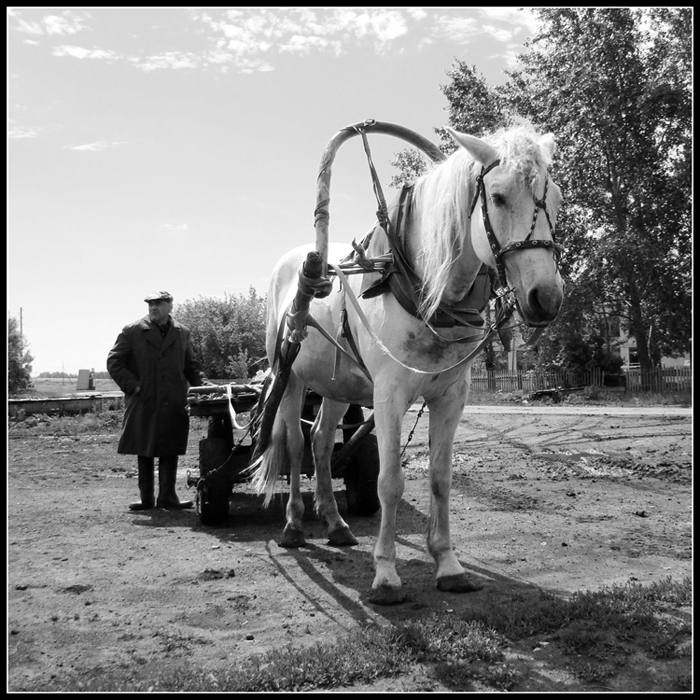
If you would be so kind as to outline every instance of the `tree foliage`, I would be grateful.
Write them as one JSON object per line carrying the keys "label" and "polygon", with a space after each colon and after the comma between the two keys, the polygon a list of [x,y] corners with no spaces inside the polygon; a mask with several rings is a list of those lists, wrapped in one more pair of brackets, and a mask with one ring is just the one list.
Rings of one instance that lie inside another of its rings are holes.
{"label": "tree foliage", "polygon": [[223,299],[215,298],[201,298],[176,305],[172,315],[180,322],[190,328],[192,341],[196,355],[203,367],[205,374],[211,379],[236,379],[244,381],[252,377],[266,357],[265,342],[265,330],[266,300],[251,287],[247,295],[225,295]]}
{"label": "tree foliage", "polygon": [[689,350],[690,328],[691,194],[691,10],[680,8],[537,8],[543,28],[531,42],[502,92],[517,111],[555,133],[561,150],[557,174],[563,186],[565,206],[579,213],[574,218],[586,225],[569,229],[567,256],[572,257],[571,279],[594,294],[577,302],[582,321],[608,310],[624,319],[631,334],[635,337],[643,370],[659,363],[662,355],[678,355]]}
{"label": "tree foliage", "polygon": [[28,345],[26,340],[19,330],[17,320],[11,316],[8,320],[8,390],[9,394],[17,394],[32,388],[31,374],[32,368],[31,363],[34,358],[28,351]]}
{"label": "tree foliage", "polygon": [[[490,88],[483,77],[476,72],[476,68],[456,59],[454,66],[446,72],[451,83],[440,87],[448,101],[449,123],[456,130],[476,136],[484,136],[507,122],[505,102],[496,91]],[[405,184],[410,184],[427,172],[430,167],[421,153],[414,149],[405,149],[396,153],[396,159],[390,164],[399,170],[391,178],[390,187],[400,188]],[[440,138],[440,148],[448,155],[455,150],[456,145],[445,128],[435,128],[435,132]]]}
{"label": "tree foliage", "polygon": [[[641,368],[649,369],[665,355],[676,356],[690,350],[692,198],[692,16],[691,8],[535,8],[541,28],[529,42],[504,86],[491,89],[473,68],[458,60],[447,74],[451,82],[441,88],[448,101],[451,126],[479,137],[509,123],[515,115],[529,119],[543,131],[553,131],[560,149],[551,172],[562,189],[564,200],[557,226],[559,238],[565,240],[567,249],[560,268],[568,290],[560,318],[541,339],[539,362],[562,365],[600,363],[598,348],[608,348],[608,322],[610,315],[622,318],[630,334],[636,338]],[[442,148],[448,153],[453,147],[445,130],[435,129],[443,138]]]}

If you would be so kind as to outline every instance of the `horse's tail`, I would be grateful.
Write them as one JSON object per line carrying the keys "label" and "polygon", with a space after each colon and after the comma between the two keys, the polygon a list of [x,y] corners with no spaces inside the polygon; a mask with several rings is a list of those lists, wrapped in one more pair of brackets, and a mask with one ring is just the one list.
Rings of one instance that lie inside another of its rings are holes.
{"label": "horse's tail", "polygon": [[268,507],[274,494],[276,484],[287,458],[286,422],[279,411],[274,421],[269,443],[262,455],[246,470],[252,473],[251,484],[258,494],[265,494],[263,506]]}

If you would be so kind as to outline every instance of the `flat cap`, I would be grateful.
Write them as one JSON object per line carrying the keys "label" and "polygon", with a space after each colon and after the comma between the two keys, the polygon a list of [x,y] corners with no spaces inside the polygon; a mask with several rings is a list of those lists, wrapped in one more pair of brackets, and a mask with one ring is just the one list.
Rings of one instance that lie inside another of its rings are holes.
{"label": "flat cap", "polygon": [[165,291],[158,291],[147,296],[144,301],[148,303],[161,300],[164,300],[168,302],[173,302],[173,297],[169,292]]}

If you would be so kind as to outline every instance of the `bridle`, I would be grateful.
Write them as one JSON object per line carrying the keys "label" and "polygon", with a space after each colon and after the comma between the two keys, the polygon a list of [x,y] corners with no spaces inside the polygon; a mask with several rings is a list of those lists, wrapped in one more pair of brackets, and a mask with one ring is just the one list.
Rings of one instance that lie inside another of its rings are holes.
{"label": "bridle", "polygon": [[[558,265],[563,248],[555,239],[555,230],[546,205],[547,190],[549,178],[548,173],[546,177],[543,198],[539,199],[533,194],[533,199],[535,207],[532,223],[527,237],[522,241],[517,241],[502,249],[495,235],[489,219],[484,178],[489,172],[500,164],[500,159],[496,159],[488,167],[484,166],[476,179],[476,192],[471,206],[470,217],[473,213],[480,195],[482,202],[482,216],[487,239],[495,259],[499,285],[502,290],[508,290],[505,272],[504,257],[508,253],[529,248],[544,248],[550,250],[554,253],[555,261]],[[543,209],[551,232],[552,240],[532,239],[538,215],[540,209]]]}

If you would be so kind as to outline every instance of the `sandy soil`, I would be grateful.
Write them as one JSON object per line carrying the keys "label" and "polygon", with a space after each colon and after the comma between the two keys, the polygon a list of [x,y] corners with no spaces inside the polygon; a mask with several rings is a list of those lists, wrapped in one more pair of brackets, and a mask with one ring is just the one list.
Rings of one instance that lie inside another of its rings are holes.
{"label": "sandy soil", "polygon": [[[368,604],[367,595],[373,576],[372,551],[380,517],[346,517],[360,543],[352,548],[330,548],[312,509],[313,480],[307,480],[307,547],[291,551],[278,546],[284,519],[281,498],[267,511],[245,485],[235,487],[228,524],[220,528],[203,527],[195,510],[130,512],[126,505],[137,497],[135,458],[116,455],[116,434],[55,436],[24,425],[10,426],[8,508],[8,691],[79,690],[88,678],[118,669],[145,690],[156,669],[181,673],[192,667],[216,670],[235,665],[241,658],[292,642],[299,645],[332,638],[358,625],[415,619],[434,611],[455,611],[490,603],[524,588],[538,586],[563,595],[628,581],[649,582],[692,575],[691,410],[623,413],[613,408],[592,409],[561,406],[541,410],[531,407],[480,407],[465,412],[456,440],[451,526],[455,550],[466,568],[487,584],[481,592],[459,595],[436,590],[433,564],[424,547],[427,522],[427,416],[422,418],[407,450],[406,487],[398,518],[398,569],[410,598],[403,605],[384,608]],[[510,655],[525,669],[518,690],[587,690],[570,675],[555,649],[518,647]],[[608,690],[670,691],[673,676],[690,672],[690,659],[668,662],[638,659],[608,683]],[[205,437],[205,423],[193,420],[188,456],[182,458],[177,488],[181,498],[195,496],[185,488],[186,470],[197,471],[199,439]],[[380,681],[370,689],[381,691],[441,690],[420,668],[408,677]],[[336,493],[342,513],[346,513],[343,481],[337,481]],[[415,408],[404,420],[405,437],[414,428]]]}

